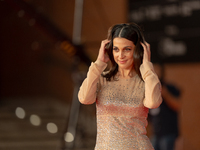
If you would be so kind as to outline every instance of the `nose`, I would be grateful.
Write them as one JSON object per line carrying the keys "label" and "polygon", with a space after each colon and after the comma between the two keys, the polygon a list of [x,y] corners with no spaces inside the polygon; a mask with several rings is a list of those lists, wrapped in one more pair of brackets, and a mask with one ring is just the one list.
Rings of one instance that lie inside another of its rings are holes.
{"label": "nose", "polygon": [[119,56],[119,58],[124,58],[124,54],[123,51],[120,51]]}

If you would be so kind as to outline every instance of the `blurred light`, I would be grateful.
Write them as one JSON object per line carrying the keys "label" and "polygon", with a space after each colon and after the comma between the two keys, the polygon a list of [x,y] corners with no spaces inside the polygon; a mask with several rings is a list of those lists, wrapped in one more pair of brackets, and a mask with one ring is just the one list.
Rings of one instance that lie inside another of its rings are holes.
{"label": "blurred light", "polygon": [[173,25],[169,25],[165,27],[165,33],[168,35],[172,35],[170,36],[177,35],[179,34],[179,28],[177,26]]}
{"label": "blurred light", "polygon": [[24,119],[25,117],[25,112],[23,108],[19,107],[17,107],[15,111],[16,116],[21,119]]}
{"label": "blurred light", "polygon": [[35,21],[36,23],[35,19],[30,19],[29,22],[30,27],[31,26],[35,25]]}
{"label": "blurred light", "polygon": [[70,142],[74,141],[74,137],[72,133],[68,132],[64,135],[66,136],[64,137],[66,142]]}
{"label": "blurred light", "polygon": [[75,55],[76,51],[74,47],[73,48],[72,44],[67,41],[63,41],[60,46],[62,50],[64,50],[67,54],[71,56]]}
{"label": "blurred light", "polygon": [[181,56],[186,54],[187,52],[187,48],[186,44],[182,41],[174,41],[170,38],[165,38],[161,40],[160,39],[159,46],[159,51],[160,55],[169,57],[170,56]]}
{"label": "blurred light", "polygon": [[161,19],[161,15],[162,16],[160,12],[161,8],[161,6],[159,5],[152,5],[154,6],[149,6],[148,10],[147,8],[146,10],[146,14],[148,19],[151,20],[157,20]]}
{"label": "blurred light", "polygon": [[35,115],[31,115],[30,117],[30,121],[32,125],[37,126],[39,126],[41,124],[41,120],[39,116]]}
{"label": "blurred light", "polygon": [[23,17],[25,13],[25,11],[24,10],[20,10],[18,13],[18,17]]}
{"label": "blurred light", "polygon": [[58,129],[56,124],[52,123],[48,123],[47,126],[47,130],[51,133],[57,133]]}

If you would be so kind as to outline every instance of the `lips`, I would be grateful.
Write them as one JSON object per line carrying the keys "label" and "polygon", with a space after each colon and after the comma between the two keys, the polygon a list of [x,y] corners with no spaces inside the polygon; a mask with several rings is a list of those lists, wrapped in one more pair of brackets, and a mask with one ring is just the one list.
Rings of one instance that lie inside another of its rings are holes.
{"label": "lips", "polygon": [[117,61],[121,64],[123,64],[127,62],[126,60],[121,61],[123,60],[119,61],[121,60]]}

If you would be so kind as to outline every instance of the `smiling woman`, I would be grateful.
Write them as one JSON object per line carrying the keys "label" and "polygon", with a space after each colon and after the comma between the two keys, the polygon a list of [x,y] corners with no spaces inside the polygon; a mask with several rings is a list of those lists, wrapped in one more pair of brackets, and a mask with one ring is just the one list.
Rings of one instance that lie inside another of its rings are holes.
{"label": "smiling woman", "polygon": [[134,64],[133,59],[133,55],[135,48],[135,46],[132,41],[130,41],[124,38],[115,38],[113,41],[113,56],[115,61],[118,65],[122,76],[125,77],[129,76],[131,73],[132,72],[136,72],[134,71],[133,62]]}
{"label": "smiling woman", "polygon": [[[129,24],[118,24],[111,27],[108,32],[108,43],[106,52],[108,53],[112,66],[109,73],[102,76],[106,77],[106,78],[109,82],[113,76],[115,76],[118,71],[118,66],[114,58],[113,53],[114,55],[113,50],[115,50],[114,43],[117,44],[116,42],[128,42],[126,46],[130,46],[131,43],[132,47],[133,49],[134,47],[133,58],[133,67],[134,71],[138,74],[141,79],[143,80],[141,76],[140,70],[139,68],[142,63],[143,57],[143,53],[144,51],[142,46],[140,42],[144,43],[145,41],[142,30],[140,28],[137,24],[133,23]],[[125,41],[120,40],[120,39],[124,39]],[[101,56],[100,54],[99,56]],[[146,48],[146,45],[145,46]]]}
{"label": "smiling woman", "polygon": [[[93,63],[91,65],[88,72],[87,77],[82,84],[78,95],[80,103],[87,104],[91,104],[96,102],[97,114],[97,138],[95,150],[116,149],[132,150],[139,149],[144,149],[153,150],[153,146],[151,145],[150,141],[146,135],[147,118],[148,114],[148,108],[156,108],[162,103],[161,92],[161,85],[159,80],[150,61],[150,45],[145,41],[141,30],[138,25],[133,23],[131,24],[118,24],[110,28],[108,34],[108,39],[102,41],[99,51],[98,59]],[[110,60],[112,65],[109,71],[103,72]]]}

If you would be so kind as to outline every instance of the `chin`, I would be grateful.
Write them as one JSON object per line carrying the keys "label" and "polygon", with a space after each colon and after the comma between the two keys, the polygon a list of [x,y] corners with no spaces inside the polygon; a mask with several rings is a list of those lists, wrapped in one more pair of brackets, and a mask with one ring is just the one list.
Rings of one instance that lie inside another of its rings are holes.
{"label": "chin", "polygon": [[131,66],[119,65],[118,64],[119,68],[124,69],[129,69],[133,67]]}

